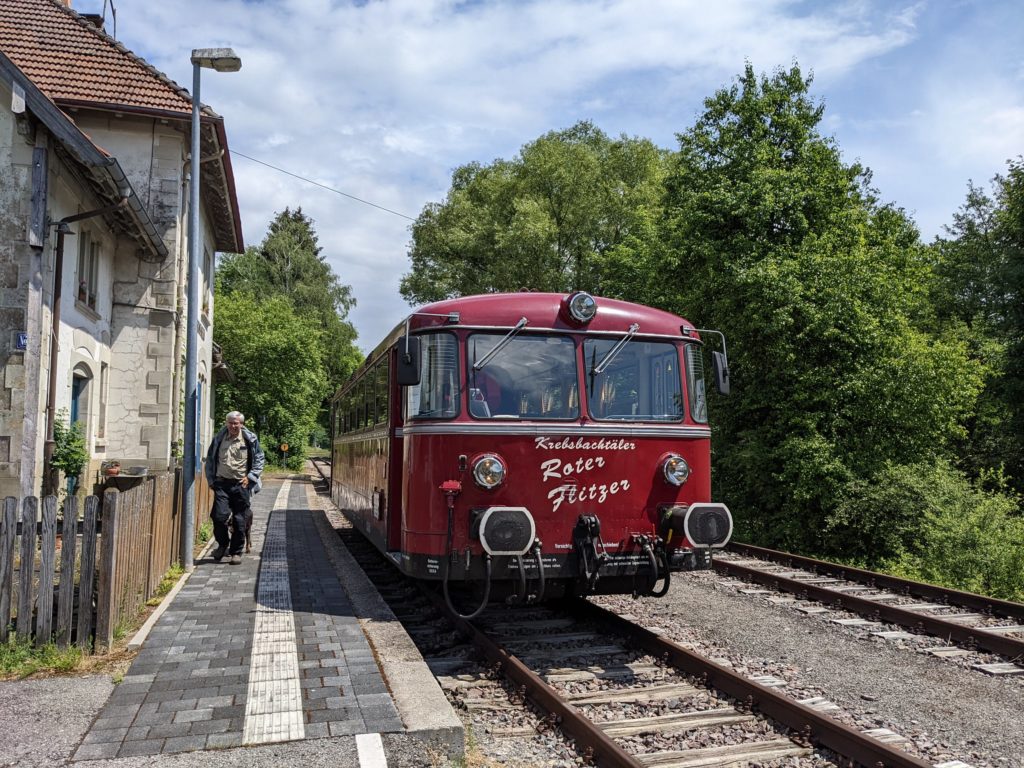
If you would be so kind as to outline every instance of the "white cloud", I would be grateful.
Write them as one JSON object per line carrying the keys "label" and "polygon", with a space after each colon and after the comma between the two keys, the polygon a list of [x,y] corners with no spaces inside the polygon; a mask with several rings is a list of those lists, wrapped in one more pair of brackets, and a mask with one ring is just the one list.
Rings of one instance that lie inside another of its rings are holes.
{"label": "white cloud", "polygon": [[[172,3],[118,0],[118,36],[124,43],[186,87],[191,85],[190,48],[231,44],[244,60],[238,74],[203,73],[203,101],[225,116],[231,148],[412,217],[446,193],[452,169],[465,163],[508,157],[539,134],[593,117],[604,130],[647,136],[665,146],[674,146],[673,134],[690,126],[704,98],[732,80],[747,59],[762,72],[796,61],[816,74],[815,93],[828,99],[830,126],[846,149],[845,130],[852,133],[851,147],[870,165],[890,155],[885,149],[939,115],[934,103],[921,118],[891,110],[878,114],[854,100],[834,104],[832,94],[845,88],[870,92],[887,73],[873,65],[927,42],[920,39],[922,18],[939,10],[920,4],[859,0],[822,5],[786,0],[557,0],[458,2],[454,0],[399,0],[359,3],[330,0],[177,0]],[[236,156],[234,165],[247,243],[258,244],[274,211],[299,206],[315,220],[322,248],[343,281],[352,284],[358,304],[351,317],[367,350],[407,311],[396,290],[407,265],[408,221],[302,182]],[[985,162],[1002,148],[999,133],[1020,134],[1019,102],[994,91],[978,108],[986,108],[983,131],[946,109],[941,115],[954,123],[947,144],[970,146],[970,158]],[[100,11],[102,0],[73,0],[78,11]],[[896,87],[923,89],[920,81],[906,81]],[[958,198],[966,179],[956,181]],[[914,208],[915,199],[898,200]]]}

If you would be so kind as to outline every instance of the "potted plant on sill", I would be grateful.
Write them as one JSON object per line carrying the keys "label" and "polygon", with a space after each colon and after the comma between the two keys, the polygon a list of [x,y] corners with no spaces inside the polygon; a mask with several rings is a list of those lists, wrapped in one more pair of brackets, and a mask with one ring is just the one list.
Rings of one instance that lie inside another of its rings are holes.
{"label": "potted plant on sill", "polygon": [[103,469],[106,476],[110,477],[119,476],[121,469],[121,465],[119,461],[113,460],[114,461],[105,462]]}

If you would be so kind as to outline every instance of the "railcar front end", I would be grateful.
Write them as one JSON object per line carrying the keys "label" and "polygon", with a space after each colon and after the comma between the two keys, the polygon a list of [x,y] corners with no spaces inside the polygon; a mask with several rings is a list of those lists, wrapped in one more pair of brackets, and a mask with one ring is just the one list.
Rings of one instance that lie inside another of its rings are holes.
{"label": "railcar front end", "polygon": [[[686,320],[660,310],[579,293],[570,295],[525,293],[461,298],[424,307],[395,332],[380,356],[388,355],[392,390],[388,430],[377,430],[376,438],[393,452],[377,464],[391,467],[391,476],[372,485],[379,497],[353,518],[407,574],[446,584],[477,584],[479,606],[496,599],[527,601],[573,594],[603,593],[664,594],[672,572],[710,567],[712,551],[728,542],[733,527],[729,509],[710,500],[710,437],[701,350],[703,336]],[[728,382],[724,353],[715,353],[716,384],[725,392]],[[351,488],[342,506],[352,509]]]}

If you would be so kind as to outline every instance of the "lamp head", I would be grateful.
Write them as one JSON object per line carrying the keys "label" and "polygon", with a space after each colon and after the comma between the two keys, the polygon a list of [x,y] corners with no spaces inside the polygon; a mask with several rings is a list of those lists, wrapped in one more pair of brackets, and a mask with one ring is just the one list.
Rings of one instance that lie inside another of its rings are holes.
{"label": "lamp head", "polygon": [[193,49],[190,62],[201,67],[213,69],[220,72],[235,72],[241,69],[241,60],[231,48],[206,48],[202,49]]}

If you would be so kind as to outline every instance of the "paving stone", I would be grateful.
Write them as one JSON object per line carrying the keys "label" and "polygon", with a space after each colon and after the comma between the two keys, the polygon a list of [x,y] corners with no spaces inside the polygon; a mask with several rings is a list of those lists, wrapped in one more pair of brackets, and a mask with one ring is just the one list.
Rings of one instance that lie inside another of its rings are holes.
{"label": "paving stone", "polygon": [[329,732],[332,737],[351,735],[368,732],[366,725],[361,718],[357,720],[333,721],[328,722]]}
{"label": "paving stone", "polygon": [[207,741],[207,734],[194,735],[170,738],[165,741],[162,751],[166,753],[175,752],[199,750],[205,748]]}
{"label": "paving stone", "polygon": [[117,753],[117,757],[122,757],[143,756],[160,754],[163,748],[164,739],[151,739],[153,740],[132,741],[123,743]]}
{"label": "paving stone", "polygon": [[100,743],[119,742],[123,741],[129,729],[128,727],[120,727],[122,728],[104,729],[98,729],[94,728],[89,731],[83,739],[83,744]]}
{"label": "paving stone", "polygon": [[228,732],[226,733],[219,733],[209,734],[206,738],[206,749],[212,749],[229,748],[241,746],[242,742],[242,732]]}
{"label": "paving stone", "polygon": [[93,760],[117,757],[122,742],[118,742],[82,744],[74,754],[74,760]]}
{"label": "paving stone", "polygon": [[192,732],[192,728],[201,724],[183,723],[171,723],[169,722],[149,727],[149,738],[164,738],[184,736]]}
{"label": "paving stone", "polygon": [[[252,701],[253,712],[284,700],[303,709],[305,739],[349,735],[376,730],[400,730],[401,723],[353,608],[323,549],[313,514],[305,504],[305,488],[295,483],[286,510],[272,511],[277,494],[271,492],[254,498],[253,545],[259,555],[245,556],[240,567],[227,569],[205,562],[198,566],[157,623],[77,753],[75,759],[95,759],[233,747],[243,744],[250,691],[250,669],[261,657],[253,652],[254,629],[261,605],[255,601],[263,564],[286,563],[285,596],[290,602],[291,643],[280,650],[296,660],[290,670],[268,667],[276,684],[293,685],[298,697]],[[267,533],[270,520],[284,556],[275,561]]]}

